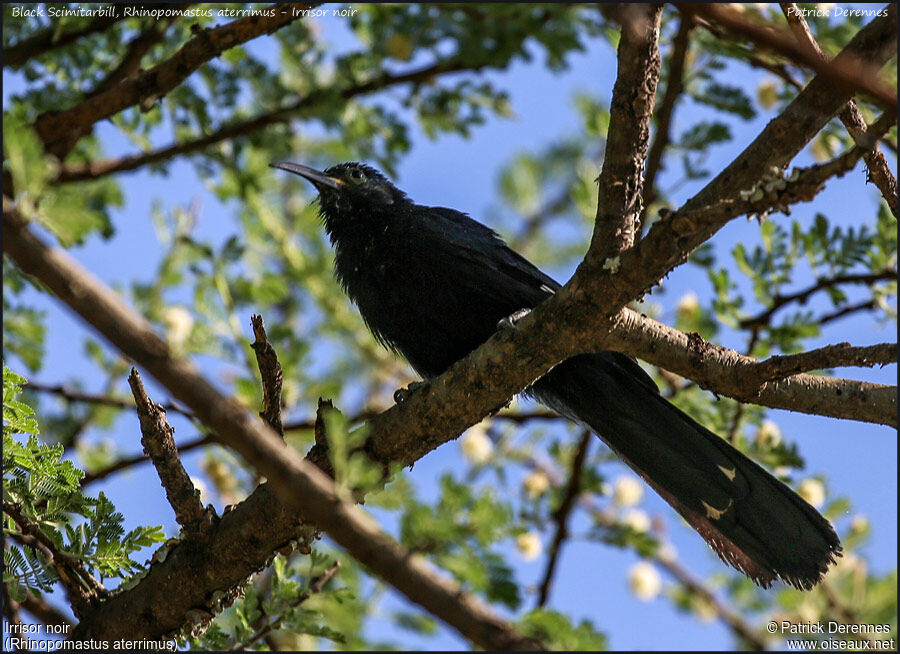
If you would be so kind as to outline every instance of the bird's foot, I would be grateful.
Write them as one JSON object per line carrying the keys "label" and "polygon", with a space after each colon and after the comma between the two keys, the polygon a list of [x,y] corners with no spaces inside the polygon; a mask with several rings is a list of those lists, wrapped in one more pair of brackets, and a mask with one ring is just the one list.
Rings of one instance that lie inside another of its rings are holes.
{"label": "bird's foot", "polygon": [[424,381],[413,381],[405,388],[399,388],[394,392],[393,397],[396,404],[401,404],[407,401],[413,393],[426,384]]}
{"label": "bird's foot", "polygon": [[519,321],[530,313],[532,309],[525,308],[518,310],[497,322],[497,330],[503,329],[514,328]]}

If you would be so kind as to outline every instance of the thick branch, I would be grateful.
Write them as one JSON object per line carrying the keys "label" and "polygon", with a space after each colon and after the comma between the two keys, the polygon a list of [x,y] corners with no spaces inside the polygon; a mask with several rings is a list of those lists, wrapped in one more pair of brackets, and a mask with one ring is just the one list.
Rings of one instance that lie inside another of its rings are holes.
{"label": "thick branch", "polygon": [[[438,575],[422,560],[382,532],[366,513],[340,499],[330,478],[294,453],[269,427],[251,417],[237,402],[221,395],[188,361],[174,357],[146,321],[124,305],[111,290],[83,269],[65,251],[49,248],[30,233],[13,212],[4,212],[3,228],[4,247],[25,273],[35,275],[112,343],[144,367],[235,450],[268,479],[280,502],[263,513],[280,515],[296,528],[299,515],[317,525],[366,567],[479,646],[490,650],[541,649],[538,644],[521,636],[477,600],[462,593],[457,585]],[[144,593],[134,592],[123,602],[105,602],[70,634],[74,640],[155,637],[182,626],[186,611],[172,614],[173,602],[161,606],[153,591],[163,579],[151,569],[138,588],[146,584]],[[271,536],[279,526],[263,520],[255,534],[243,533],[239,539],[232,531],[233,524],[226,524],[216,535],[231,532],[231,548],[240,541],[239,561],[247,561],[246,539],[250,536],[259,542],[262,530]],[[205,604],[209,596],[203,587],[179,587],[183,591],[180,602],[195,602],[186,608]],[[229,563],[216,557],[215,544],[207,540],[202,555],[225,567]],[[236,570],[224,570],[220,573],[247,576],[246,563]],[[181,546],[174,549],[190,558],[192,547]],[[166,615],[168,622],[160,625],[160,615]],[[221,523],[238,512],[232,510]],[[190,567],[184,573],[197,575]]]}
{"label": "thick branch", "polygon": [[[626,302],[638,296],[735,215],[719,212],[714,220],[694,225],[692,217],[759,181],[760,170],[787,163],[850,97],[829,82],[815,79],[744,153],[673,217],[656,223],[646,238],[623,254],[620,273],[596,272],[602,266],[588,260],[566,287],[520,321],[515,329],[502,330],[469,356],[369,424],[371,454],[408,465],[503,404],[559,361],[575,353],[603,330],[604,321],[617,313]],[[211,592],[237,582],[264,564],[276,549],[302,532],[293,511],[284,510],[275,493],[277,476],[260,466],[273,482],[260,487],[235,510],[224,516],[202,557],[192,557],[187,548],[177,547],[162,564],[154,565],[136,591],[126,591],[100,606],[105,628],[114,629],[119,621],[142,616],[141,631],[129,630],[130,637],[157,624],[156,613],[167,609],[171,628],[179,627],[186,609],[204,603]],[[121,307],[112,292],[84,273],[64,252],[48,249],[17,222],[15,211],[4,206],[3,247],[25,272],[34,275],[124,352],[165,377],[164,384],[170,390],[184,386],[183,362],[172,363],[165,348],[146,323]],[[884,55],[883,43],[895,36],[891,17],[875,19],[855,36],[846,50],[877,61]],[[209,416],[212,426],[226,422],[232,429],[259,430],[245,413]],[[172,580],[202,579],[202,587],[178,594],[177,606],[172,600]],[[183,398],[188,406],[207,397],[206,383],[190,383]],[[271,445],[275,434],[263,429]],[[254,451],[246,456],[254,462],[259,454]],[[313,460],[322,455],[320,450],[310,453]],[[295,485],[291,499],[301,493]],[[99,621],[91,629],[101,629]]]}
{"label": "thick branch", "polygon": [[173,438],[174,430],[165,418],[165,410],[151,401],[146,392],[137,370],[133,368],[128,380],[134,396],[142,434],[141,441],[147,454],[153,462],[169,502],[175,512],[176,520],[188,537],[197,538],[211,528],[217,518],[212,510],[204,510],[199,494],[182,464]]}
{"label": "thick branch", "polygon": [[274,17],[259,15],[242,18],[212,29],[203,29],[171,58],[149,70],[126,80],[107,91],[92,97],[69,109],[44,113],[35,121],[35,127],[48,152],[56,155],[65,144],[67,135],[84,130],[97,122],[135,105],[146,107],[164,96],[205,63],[225,51],[264,34],[270,33],[298,19],[304,10],[318,3],[289,3],[272,5],[275,10]]}
{"label": "thick branch", "polygon": [[[104,93],[126,78],[134,74],[139,70],[141,61],[150,49],[162,40],[167,30],[176,21],[176,15],[158,19],[152,19],[149,25],[127,45],[126,51],[119,64],[102,79],[97,84],[86,96],[91,97]],[[182,11],[193,3],[178,3],[167,7],[175,12]]]}
{"label": "thick branch", "polygon": [[636,233],[639,238],[646,220],[646,209],[658,196],[656,181],[658,173],[663,169],[662,156],[671,139],[670,130],[675,106],[684,89],[684,78],[687,56],[690,44],[690,37],[695,25],[691,16],[683,16],[680,21],[679,28],[673,41],[672,52],[669,62],[666,89],[656,119],[657,129],[647,159],[647,169],[644,184],[644,208]]}
{"label": "thick branch", "polygon": [[897,387],[856,381],[793,373],[798,370],[809,370],[849,365],[865,366],[882,365],[896,361],[896,348],[887,344],[863,348],[850,348],[840,345],[803,354],[772,358],[761,362],[728,349],[703,341],[697,334],[688,335],[626,308],[617,316],[616,324],[605,340],[609,347],[634,355],[695,381],[702,387],[732,398],[774,408],[782,408],[806,413],[897,426]]}
{"label": "thick branch", "polygon": [[632,245],[641,210],[642,177],[648,145],[650,120],[653,110],[660,67],[658,44],[662,5],[626,5],[620,10],[622,27],[617,56],[618,74],[613,90],[610,108],[610,123],[603,166],[598,179],[599,199],[591,248],[594,255],[602,260],[615,256]]}

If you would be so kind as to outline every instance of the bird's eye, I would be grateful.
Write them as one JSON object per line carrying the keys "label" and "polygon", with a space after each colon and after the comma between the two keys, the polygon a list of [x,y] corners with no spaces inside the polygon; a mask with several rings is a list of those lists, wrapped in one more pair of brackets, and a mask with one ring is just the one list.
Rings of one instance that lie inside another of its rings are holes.
{"label": "bird's eye", "polygon": [[350,171],[349,175],[353,180],[360,181],[365,177],[363,173],[359,168],[355,168]]}

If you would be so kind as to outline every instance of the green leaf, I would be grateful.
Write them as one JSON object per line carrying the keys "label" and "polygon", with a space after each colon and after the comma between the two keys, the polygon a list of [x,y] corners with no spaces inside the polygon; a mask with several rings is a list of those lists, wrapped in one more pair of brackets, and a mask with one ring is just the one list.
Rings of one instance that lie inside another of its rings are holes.
{"label": "green leaf", "polygon": [[26,217],[32,213],[34,207],[43,194],[48,182],[55,174],[55,167],[49,158],[45,157],[42,144],[34,129],[4,112],[3,125],[3,146],[5,167],[12,176],[17,202],[25,202],[31,206],[32,210],[25,210]]}

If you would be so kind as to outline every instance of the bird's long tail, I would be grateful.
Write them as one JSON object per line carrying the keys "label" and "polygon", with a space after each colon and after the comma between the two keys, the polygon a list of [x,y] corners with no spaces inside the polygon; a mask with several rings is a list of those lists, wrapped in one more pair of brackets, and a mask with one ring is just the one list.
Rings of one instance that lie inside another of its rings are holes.
{"label": "bird's long tail", "polygon": [[700,533],[721,558],[766,588],[778,578],[799,588],[809,589],[816,584],[841,550],[840,542],[831,524],[797,494],[736,449],[665,400],[647,374],[631,359],[618,353],[608,352],[577,356],[563,362],[534,384],[529,393],[556,411],[587,424]]}

